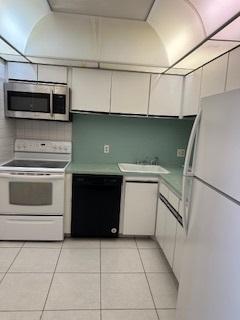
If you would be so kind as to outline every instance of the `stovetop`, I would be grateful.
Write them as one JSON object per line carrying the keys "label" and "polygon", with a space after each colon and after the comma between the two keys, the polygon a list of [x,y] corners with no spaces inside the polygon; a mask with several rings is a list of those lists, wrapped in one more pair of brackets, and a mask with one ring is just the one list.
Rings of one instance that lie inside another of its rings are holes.
{"label": "stovetop", "polygon": [[4,166],[2,167],[21,168],[30,168],[49,169],[63,169],[69,163],[66,161],[60,161],[38,160],[16,159],[8,162],[1,166]]}

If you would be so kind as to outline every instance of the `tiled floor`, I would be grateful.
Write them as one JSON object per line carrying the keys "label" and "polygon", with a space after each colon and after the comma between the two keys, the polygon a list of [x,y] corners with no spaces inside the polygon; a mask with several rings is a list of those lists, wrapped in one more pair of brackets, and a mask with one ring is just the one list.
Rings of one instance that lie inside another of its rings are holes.
{"label": "tiled floor", "polygon": [[25,242],[6,242],[0,241],[0,320],[160,320],[174,320],[176,303],[177,287],[172,273],[156,243],[149,239],[126,239],[120,238],[112,240],[78,240],[66,239],[63,243]]}

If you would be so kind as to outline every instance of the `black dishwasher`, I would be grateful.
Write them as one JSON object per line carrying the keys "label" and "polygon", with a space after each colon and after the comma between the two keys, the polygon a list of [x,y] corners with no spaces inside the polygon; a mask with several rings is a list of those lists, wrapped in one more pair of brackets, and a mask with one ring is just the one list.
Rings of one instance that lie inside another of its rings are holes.
{"label": "black dishwasher", "polygon": [[72,210],[71,233],[72,237],[117,237],[119,229],[119,222],[120,206],[121,194],[122,176],[106,175],[73,174],[72,193]]}

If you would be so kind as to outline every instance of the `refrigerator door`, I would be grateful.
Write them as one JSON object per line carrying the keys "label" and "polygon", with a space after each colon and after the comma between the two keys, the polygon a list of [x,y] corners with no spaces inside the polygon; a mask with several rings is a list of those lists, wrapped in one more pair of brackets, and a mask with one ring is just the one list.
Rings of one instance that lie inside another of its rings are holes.
{"label": "refrigerator door", "polygon": [[235,320],[239,320],[240,314],[240,295],[239,291],[240,277],[240,256],[239,252],[240,236],[239,228],[240,224],[240,206],[196,179],[193,180],[193,190],[188,233],[184,255],[184,259],[181,277],[180,281],[177,307],[177,320],[224,320],[228,319]]}
{"label": "refrigerator door", "polygon": [[234,90],[229,92],[208,97],[202,100],[202,114],[198,139],[195,157],[195,164],[194,175],[226,194],[240,202],[240,117],[240,90]]}

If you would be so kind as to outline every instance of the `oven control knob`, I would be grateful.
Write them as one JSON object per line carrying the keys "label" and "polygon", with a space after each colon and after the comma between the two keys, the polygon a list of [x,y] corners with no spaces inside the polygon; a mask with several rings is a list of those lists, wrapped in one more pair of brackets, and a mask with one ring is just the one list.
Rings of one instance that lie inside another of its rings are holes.
{"label": "oven control knob", "polygon": [[113,234],[117,233],[117,229],[116,228],[112,228],[111,230],[111,234],[112,232]]}

